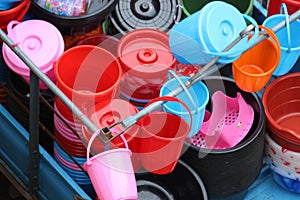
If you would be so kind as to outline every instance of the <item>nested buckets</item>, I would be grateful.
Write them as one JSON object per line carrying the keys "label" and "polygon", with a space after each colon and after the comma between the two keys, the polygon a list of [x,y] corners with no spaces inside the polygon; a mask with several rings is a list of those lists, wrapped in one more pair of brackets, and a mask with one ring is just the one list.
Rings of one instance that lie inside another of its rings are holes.
{"label": "nested buckets", "polygon": [[[67,49],[57,61],[54,66],[57,83],[58,88],[62,90],[69,99],[70,99],[82,110],[99,102],[113,99],[116,96],[118,96],[118,87],[122,74],[121,66],[114,55],[101,47],[89,45],[82,45]],[[66,107],[58,97],[56,97],[55,102],[59,111],[70,121],[74,121],[73,113]]]}

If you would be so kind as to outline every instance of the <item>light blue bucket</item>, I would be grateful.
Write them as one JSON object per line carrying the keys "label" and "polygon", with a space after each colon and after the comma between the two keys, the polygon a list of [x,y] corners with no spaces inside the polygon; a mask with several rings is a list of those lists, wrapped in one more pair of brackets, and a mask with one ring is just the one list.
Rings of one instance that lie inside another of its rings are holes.
{"label": "light blue bucket", "polygon": [[[162,87],[160,91],[160,96],[167,96],[170,92],[179,87],[183,87],[184,92],[183,90],[179,95],[175,96],[182,101],[190,108],[192,115],[192,125],[191,130],[187,136],[187,137],[191,137],[198,133],[202,124],[204,116],[205,108],[208,102],[209,98],[209,92],[205,84],[201,82],[194,83],[190,88],[186,88],[183,84],[191,78],[184,76],[178,77],[173,71],[169,71],[174,77],[166,82]],[[163,106],[164,111],[174,114],[181,117],[189,123],[190,123],[190,119],[189,112],[185,109],[183,105],[175,102],[166,102]]]}
{"label": "light blue bucket", "polygon": [[280,14],[276,14],[269,17],[264,20],[263,25],[264,26],[271,28],[278,24],[280,22],[284,20],[286,20],[287,24],[285,27],[275,33],[279,41],[280,45],[281,52],[280,61],[276,69],[273,73],[273,75],[278,76],[284,75],[285,74],[289,72],[295,64],[298,59],[300,55],[300,20],[298,19],[293,22],[290,24],[288,23],[289,19],[289,15],[288,14],[286,5],[283,3],[281,6],[280,10]]}
{"label": "light blue bucket", "polygon": [[[252,46],[258,37],[258,27],[256,21],[249,16],[241,13],[237,8],[232,5],[222,1],[213,1],[205,5],[201,10],[200,10],[187,17],[174,26],[172,28],[169,33],[169,44],[171,51],[176,59],[180,62],[186,64],[198,64],[202,65],[207,63],[216,56],[220,56],[219,63],[230,63],[237,59],[241,54]],[[252,38],[249,40],[245,37],[228,52],[221,52],[231,43],[232,43],[247,26],[245,19],[253,23],[256,27]]]}

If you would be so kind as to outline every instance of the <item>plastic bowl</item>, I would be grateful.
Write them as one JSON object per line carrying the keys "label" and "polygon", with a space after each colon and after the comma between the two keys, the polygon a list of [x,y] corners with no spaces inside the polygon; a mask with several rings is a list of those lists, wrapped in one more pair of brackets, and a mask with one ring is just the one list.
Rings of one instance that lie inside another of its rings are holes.
{"label": "plastic bowl", "polygon": [[286,149],[292,150],[293,151],[300,152],[300,129],[298,125],[300,118],[300,72],[296,72],[287,74],[276,79],[268,85],[264,92],[262,96],[262,100],[266,115],[267,121],[267,126],[269,130],[269,133],[273,140],[281,146]]}

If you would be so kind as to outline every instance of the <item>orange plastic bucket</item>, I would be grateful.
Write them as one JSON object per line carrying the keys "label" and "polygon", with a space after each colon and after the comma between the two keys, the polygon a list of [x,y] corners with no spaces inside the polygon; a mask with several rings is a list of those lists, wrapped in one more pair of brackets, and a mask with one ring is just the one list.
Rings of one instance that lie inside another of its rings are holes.
{"label": "orange plastic bucket", "polygon": [[264,26],[259,26],[259,28],[263,29],[270,37],[256,45],[251,48],[242,54],[237,60],[232,63],[232,68],[233,76],[238,87],[243,90],[247,92],[254,92],[258,91],[264,87],[270,79],[272,75],[279,63],[280,59],[280,45],[278,40],[276,36],[272,30]]}
{"label": "orange plastic bucket", "polygon": [[0,11],[0,27],[5,33],[6,31],[6,29],[9,22],[13,20],[19,21],[23,21],[23,19],[28,10],[30,6],[30,0],[24,0],[14,4],[14,5],[11,9],[7,10]]}

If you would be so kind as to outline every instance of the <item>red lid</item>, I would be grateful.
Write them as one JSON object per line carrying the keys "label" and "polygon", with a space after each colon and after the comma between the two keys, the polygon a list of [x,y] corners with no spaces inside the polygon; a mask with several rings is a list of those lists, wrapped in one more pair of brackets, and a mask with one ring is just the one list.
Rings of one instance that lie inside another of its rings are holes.
{"label": "red lid", "polygon": [[[97,104],[88,110],[88,115],[91,120],[97,127],[101,128],[109,126],[116,122],[118,122],[138,112],[138,109],[133,105],[127,101],[120,99],[114,99],[107,103],[102,102]],[[139,128],[138,126],[133,126],[123,134],[127,141],[129,146],[131,140],[138,134]],[[83,130],[83,137],[88,141],[93,134],[88,129],[84,127]],[[116,137],[112,142],[111,149],[115,145],[119,146],[124,144],[120,137]],[[98,148],[102,148],[103,144],[99,143],[98,141],[94,141],[94,145]],[[92,147],[97,152],[103,151]],[[114,128],[119,129],[117,126]],[[122,130],[124,129],[120,129],[120,131]]]}
{"label": "red lid", "polygon": [[121,38],[118,44],[117,50],[119,59],[122,66],[123,70],[128,71],[130,70],[130,73],[133,73],[138,76],[151,76],[157,77],[162,74],[165,75],[170,68],[172,68],[175,63],[175,59],[172,54],[169,48],[168,36],[166,33],[156,29],[146,28],[141,28],[129,32]]}

